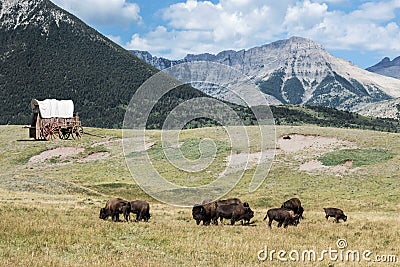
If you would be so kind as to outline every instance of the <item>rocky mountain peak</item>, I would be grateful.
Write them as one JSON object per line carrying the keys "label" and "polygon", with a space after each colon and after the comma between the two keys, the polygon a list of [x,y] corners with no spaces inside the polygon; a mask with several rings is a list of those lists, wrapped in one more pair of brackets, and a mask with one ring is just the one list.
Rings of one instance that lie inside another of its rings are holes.
{"label": "rocky mountain peak", "polygon": [[53,24],[59,27],[61,22],[62,23],[74,24],[75,18],[55,5],[51,2],[47,0],[0,0],[0,28],[10,30],[14,30],[18,28],[37,27],[41,29],[42,33],[47,35],[52,25]]}
{"label": "rocky mountain peak", "polygon": [[[324,49],[322,45],[306,38],[294,36],[288,39],[277,41],[257,47],[237,51],[231,50],[222,51],[216,55],[208,53],[193,55],[188,55],[181,61],[169,61],[169,64],[163,64],[169,66],[182,62],[199,61],[210,61],[215,62],[233,67],[252,79],[271,104],[305,104],[326,106],[349,111],[366,104],[391,99],[395,97],[400,97],[400,81],[379,75],[373,74],[354,65],[350,61],[333,56]],[[225,96],[219,96],[225,92],[206,88],[198,88],[207,93],[226,100],[234,102],[234,99],[229,99]],[[158,58],[156,67],[161,69],[160,58]]]}
{"label": "rocky mountain peak", "polygon": [[294,36],[288,39],[275,42],[271,43],[270,46],[283,49],[288,51],[291,52],[302,51],[300,50],[306,51],[315,49],[320,50],[318,49],[324,50],[322,46],[322,45],[319,44],[315,42],[310,39],[301,37]]}
{"label": "rocky mountain peak", "polygon": [[400,66],[400,56],[396,57],[396,58],[392,60],[393,65],[395,65]]}
{"label": "rocky mountain peak", "polygon": [[380,62],[366,69],[368,70],[368,71],[395,78],[400,79],[400,56],[395,58],[391,61],[389,57],[387,57],[383,58]]}

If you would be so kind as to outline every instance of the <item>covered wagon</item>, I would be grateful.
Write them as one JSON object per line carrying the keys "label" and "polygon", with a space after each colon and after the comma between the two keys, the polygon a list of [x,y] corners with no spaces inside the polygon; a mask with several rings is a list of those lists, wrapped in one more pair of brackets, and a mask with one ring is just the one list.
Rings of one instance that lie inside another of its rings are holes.
{"label": "covered wagon", "polygon": [[29,128],[29,137],[39,140],[53,140],[57,138],[64,139],[68,139],[70,136],[75,139],[80,139],[83,134],[83,130],[80,119],[77,114],[74,114],[74,105],[72,100],[66,100],[46,99],[42,101],[34,99],[31,102],[33,114],[31,125]]}

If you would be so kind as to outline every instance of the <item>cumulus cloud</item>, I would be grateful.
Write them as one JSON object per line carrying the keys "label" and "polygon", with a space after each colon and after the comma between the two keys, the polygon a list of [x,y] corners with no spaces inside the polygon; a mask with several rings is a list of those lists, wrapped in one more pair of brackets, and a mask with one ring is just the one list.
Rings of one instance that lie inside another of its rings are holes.
{"label": "cumulus cloud", "polygon": [[149,51],[159,55],[162,50],[163,55],[172,58],[180,58],[189,53],[200,53],[205,51],[214,53],[226,49],[236,49],[247,48],[255,44],[259,44],[270,40],[280,35],[283,31],[282,26],[287,4],[294,2],[294,0],[283,0],[278,4],[267,5],[265,1],[257,0],[222,0],[216,4],[209,1],[186,0],[186,1],[169,6],[163,13],[163,18],[166,22],[166,27],[149,32],[142,36],[135,34],[132,39],[125,47],[131,49],[135,47],[147,47]]}
{"label": "cumulus cloud", "polygon": [[376,21],[386,21],[395,18],[395,10],[400,8],[400,0],[393,0],[395,1],[375,2],[368,2],[362,5],[355,11],[350,13],[349,16],[353,19],[365,20]]}
{"label": "cumulus cloud", "polygon": [[[285,21],[288,34],[296,34],[310,38],[323,44],[327,48],[348,50],[355,49],[359,51],[383,51],[392,50],[400,52],[400,43],[398,42],[400,35],[400,30],[398,24],[391,19],[395,18],[394,12],[400,7],[400,1],[396,0],[392,1],[367,3],[360,6],[355,10],[349,12],[337,11],[329,11],[321,4],[320,9],[309,1],[305,1],[300,5],[289,8]],[[301,18],[298,23],[296,19],[290,18]],[[304,23],[308,21],[312,23]]]}
{"label": "cumulus cloud", "polygon": [[228,49],[238,49],[249,48],[296,35],[310,38],[322,44],[329,49],[356,49],[360,51],[395,51],[400,54],[400,33],[399,22],[396,16],[400,8],[400,0],[383,0],[371,2],[360,1],[351,3],[343,0],[284,0],[276,1],[254,0],[220,0],[216,3],[209,1],[188,0],[171,5],[162,11],[162,18],[166,24],[144,34],[135,34],[125,46],[129,49],[136,49],[147,50],[156,55],[175,59],[184,57],[188,53],[217,52]]}
{"label": "cumulus cloud", "polygon": [[140,23],[142,19],[140,15],[140,10],[139,6],[135,3],[129,3],[125,0],[53,0],[54,3],[76,15],[88,23],[94,25],[123,25],[121,26],[127,25],[131,23]]}

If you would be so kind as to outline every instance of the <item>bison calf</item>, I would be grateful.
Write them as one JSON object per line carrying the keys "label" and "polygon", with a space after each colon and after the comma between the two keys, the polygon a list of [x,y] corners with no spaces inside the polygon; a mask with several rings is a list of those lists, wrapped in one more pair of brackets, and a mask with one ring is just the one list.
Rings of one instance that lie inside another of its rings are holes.
{"label": "bison calf", "polygon": [[126,221],[128,221],[130,209],[130,202],[127,201],[120,198],[114,198],[112,199],[107,201],[106,205],[105,207],[100,209],[100,213],[99,218],[105,220],[111,215],[112,221],[120,221],[119,216],[119,214],[123,214]]}
{"label": "bison calf", "polygon": [[294,213],[292,210],[284,208],[274,208],[268,210],[266,215],[263,220],[266,220],[267,216],[269,220],[268,225],[271,229],[271,227],[273,220],[277,221],[278,223],[277,227],[281,227],[283,223],[285,229],[289,224],[292,225],[297,226],[298,222],[299,224],[299,219],[300,215]]}
{"label": "bison calf", "polygon": [[325,213],[325,217],[328,222],[328,220],[329,217],[335,217],[334,222],[338,223],[340,218],[341,219],[345,222],[346,220],[347,222],[347,217],[341,209],[335,208],[324,208]]}

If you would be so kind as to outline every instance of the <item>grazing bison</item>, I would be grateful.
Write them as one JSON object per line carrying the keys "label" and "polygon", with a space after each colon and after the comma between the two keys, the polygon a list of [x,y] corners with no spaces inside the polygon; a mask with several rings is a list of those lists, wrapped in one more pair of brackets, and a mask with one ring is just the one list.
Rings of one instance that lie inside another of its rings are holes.
{"label": "grazing bison", "polygon": [[[195,220],[197,225],[201,224],[200,223],[204,218],[205,211],[203,205],[195,204],[192,209],[192,216],[194,220]],[[204,220],[203,223],[204,225]]]}
{"label": "grazing bison", "polygon": [[143,200],[136,200],[130,202],[130,213],[132,213],[136,214],[136,221],[140,221],[143,220],[146,222],[150,219],[151,215],[150,214],[150,206],[148,202]]}
{"label": "grazing bison", "polygon": [[345,222],[346,220],[347,222],[347,217],[341,209],[335,208],[324,208],[325,213],[325,217],[328,222],[328,220],[329,217],[335,217],[334,222],[338,223],[340,218],[341,219]]}
{"label": "grazing bison", "polygon": [[289,209],[283,208],[274,208],[268,210],[266,215],[263,220],[264,220],[268,217],[269,220],[268,225],[271,228],[272,221],[274,220],[278,222],[278,223],[277,227],[281,227],[283,223],[285,229],[288,225],[292,225],[297,226],[298,222],[299,224],[299,219],[300,215],[294,213],[294,211]]}
{"label": "grazing bison", "polygon": [[202,220],[203,221],[203,225],[209,225],[212,221],[214,225],[215,224],[218,224],[216,214],[216,206],[217,208],[216,202],[209,202],[211,203],[201,204],[196,204],[192,209],[192,213],[193,219],[195,219],[198,226]]}
{"label": "grazing bison", "polygon": [[254,213],[249,206],[246,207],[242,204],[231,204],[229,205],[217,205],[216,212],[216,218],[221,218],[230,219],[231,221],[231,225],[234,225],[235,222],[242,220],[249,222],[254,216]]}
{"label": "grazing bison", "polygon": [[294,211],[295,214],[299,215],[299,218],[303,219],[303,214],[304,210],[302,206],[301,207],[301,202],[299,198],[291,198],[283,203],[281,207],[282,208],[290,209],[290,210]]}
{"label": "grazing bison", "polygon": [[119,218],[119,214],[123,214],[126,221],[128,221],[129,217],[130,207],[130,202],[127,201],[120,198],[114,198],[112,199],[107,201],[105,207],[100,209],[100,213],[99,218],[105,220],[111,215],[112,221],[120,221]]}

